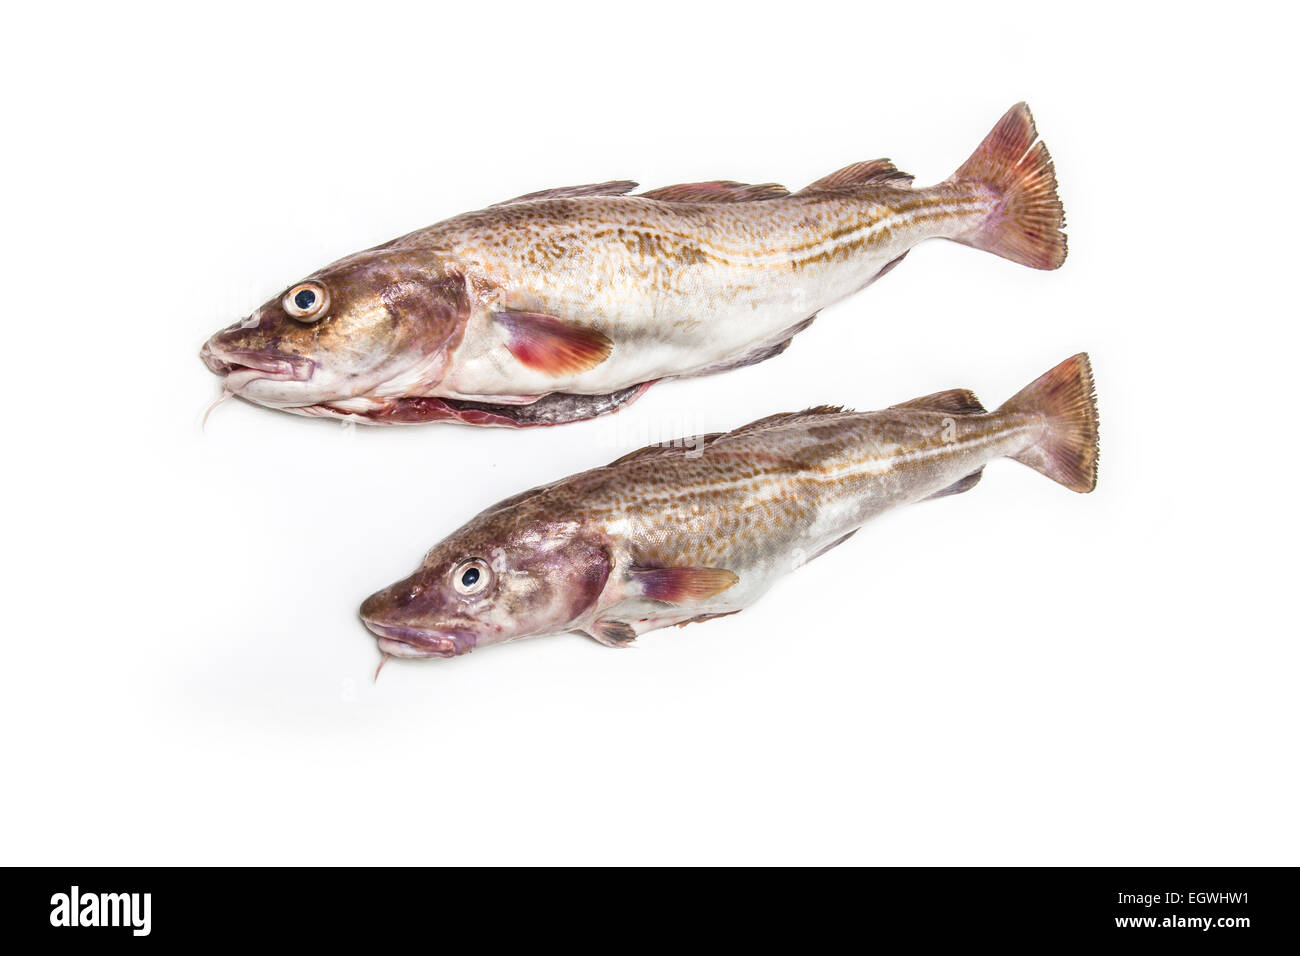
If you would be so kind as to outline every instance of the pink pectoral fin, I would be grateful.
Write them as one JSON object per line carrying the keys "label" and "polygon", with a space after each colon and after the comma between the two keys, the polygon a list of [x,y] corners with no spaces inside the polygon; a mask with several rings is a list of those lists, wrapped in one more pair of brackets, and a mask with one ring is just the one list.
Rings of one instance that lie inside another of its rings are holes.
{"label": "pink pectoral fin", "polygon": [[633,581],[643,597],[672,604],[680,604],[708,599],[726,590],[740,580],[735,574],[725,569],[697,567],[674,567],[654,569],[634,569],[630,572]]}
{"label": "pink pectoral fin", "polygon": [[579,326],[547,314],[528,312],[497,312],[493,318],[507,334],[506,345],[512,355],[528,368],[554,376],[577,374],[595,367],[609,356],[613,343],[608,337],[595,329]]}

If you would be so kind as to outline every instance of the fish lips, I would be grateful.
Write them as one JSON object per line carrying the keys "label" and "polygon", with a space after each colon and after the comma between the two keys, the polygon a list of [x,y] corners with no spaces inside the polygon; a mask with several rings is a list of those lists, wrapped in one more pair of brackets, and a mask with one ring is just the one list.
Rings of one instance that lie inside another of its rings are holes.
{"label": "fish lips", "polygon": [[265,380],[287,382],[306,382],[312,377],[316,363],[309,358],[246,348],[226,348],[214,346],[211,340],[204,344],[200,352],[200,358],[211,371],[224,379],[225,385],[229,391],[236,392],[254,381]]}
{"label": "fish lips", "polygon": [[458,656],[474,649],[476,642],[474,635],[399,625],[382,624],[362,616],[363,622],[378,638],[378,645],[381,651],[395,657],[412,659],[429,658],[448,658]]}

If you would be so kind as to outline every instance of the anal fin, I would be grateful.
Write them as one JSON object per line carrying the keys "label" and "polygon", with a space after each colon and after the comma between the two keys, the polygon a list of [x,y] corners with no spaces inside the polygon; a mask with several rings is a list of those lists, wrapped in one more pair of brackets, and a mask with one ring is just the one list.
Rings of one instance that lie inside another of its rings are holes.
{"label": "anal fin", "polygon": [[795,335],[807,329],[818,316],[814,314],[786,331],[783,339],[774,344],[760,346],[735,358],[725,360],[692,373],[690,377],[706,375],[743,368],[758,364],[780,355],[789,348]]}
{"label": "anal fin", "polygon": [[821,548],[810,557],[805,562],[814,560],[847,541],[861,529],[855,528]]}
{"label": "anal fin", "polygon": [[911,250],[908,250],[887,262],[878,272],[869,279],[863,287],[865,289],[886,275],[899,265],[906,257]]}
{"label": "anal fin", "polygon": [[672,625],[680,628],[693,623],[698,623],[739,613],[739,609],[734,611],[728,611],[704,614],[689,618]]}
{"label": "anal fin", "polygon": [[931,500],[961,493],[971,490],[981,480],[983,467],[966,476],[949,486],[928,496],[924,500]]}

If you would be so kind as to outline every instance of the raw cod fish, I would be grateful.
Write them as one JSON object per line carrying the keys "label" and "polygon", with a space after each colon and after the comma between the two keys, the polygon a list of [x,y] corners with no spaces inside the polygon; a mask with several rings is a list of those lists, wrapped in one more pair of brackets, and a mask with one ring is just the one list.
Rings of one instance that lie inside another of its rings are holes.
{"label": "raw cod fish", "polygon": [[628,405],[656,381],[750,365],[780,354],[820,309],[859,290],[894,267],[914,245],[931,238],[946,238],[1040,269],[1057,269],[1067,255],[1051,158],[1024,103],[1012,108],[950,180],[922,189],[885,159],[852,164],[793,194],[775,184],[750,185],[722,181],[675,185],[627,196],[637,184],[625,181],[547,190],[459,216],[333,263],[307,277],[203,345],[201,359],[224,381],[224,393],[303,415],[339,417],[371,424],[452,420],[476,425],[533,426],[587,419]]}
{"label": "raw cod fish", "polygon": [[752,604],[781,576],[846,540],[868,519],[894,506],[970,490],[988,461],[1005,455],[1024,463],[1073,490],[1086,493],[1096,486],[1097,418],[1089,359],[1082,353],[1059,364],[991,413],[967,390],[944,391],[876,412],[852,412],[829,406],[775,415],[731,431],[667,446],[649,446],[609,464],[517,495],[481,513],[428,552],[417,572],[366,599],[359,612],[386,655],[411,658],[458,656],[485,645],[558,632],[582,632],[609,646],[626,646],[645,631],[736,613]]}

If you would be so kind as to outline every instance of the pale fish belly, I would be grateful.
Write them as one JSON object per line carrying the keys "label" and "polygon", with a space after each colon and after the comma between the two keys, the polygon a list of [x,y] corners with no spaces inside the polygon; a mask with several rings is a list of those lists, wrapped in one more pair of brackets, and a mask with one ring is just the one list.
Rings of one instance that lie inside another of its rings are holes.
{"label": "pale fish belly", "polygon": [[[623,227],[623,241],[612,241],[597,229],[583,235],[572,252],[541,271],[500,252],[495,258],[478,249],[462,247],[452,253],[464,259],[485,259],[504,291],[500,299],[479,311],[471,320],[442,392],[454,397],[537,394],[553,391],[600,395],[636,383],[711,369],[783,341],[798,325],[827,306],[858,291],[912,247],[929,238],[959,238],[983,221],[995,200],[976,186],[946,184],[926,189],[887,189],[875,200],[799,196],[729,207],[677,207],[656,203],[643,225]],[[500,308],[544,312],[599,329],[615,342],[610,358],[588,371],[559,378],[523,368],[509,353],[490,311]],[[625,199],[589,201],[608,204],[632,202]]]}

